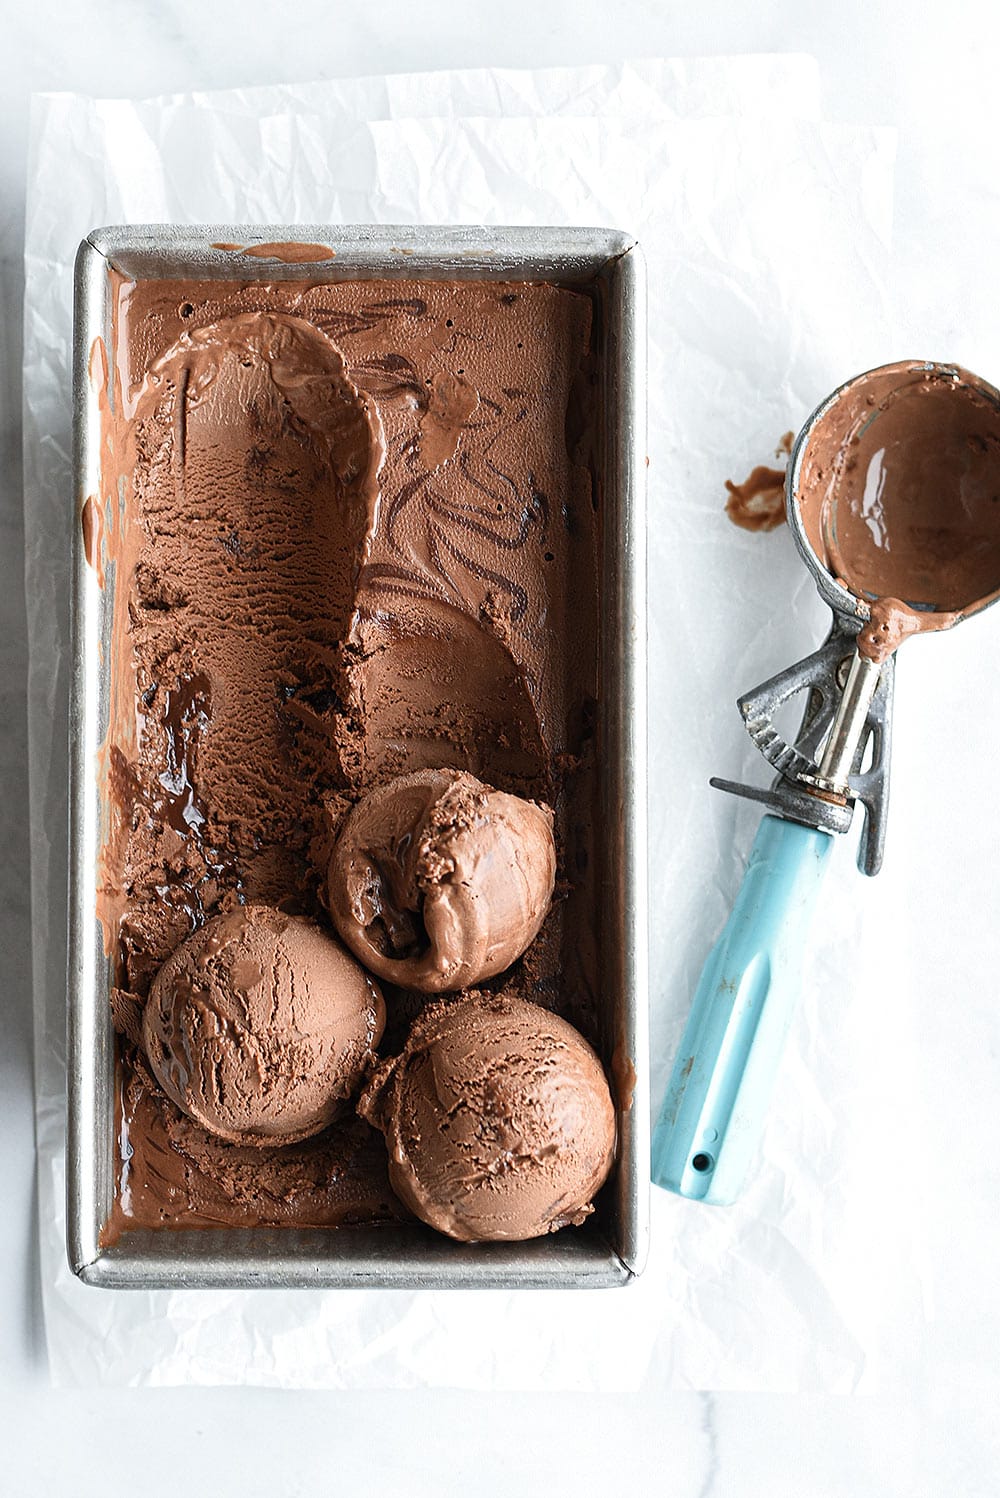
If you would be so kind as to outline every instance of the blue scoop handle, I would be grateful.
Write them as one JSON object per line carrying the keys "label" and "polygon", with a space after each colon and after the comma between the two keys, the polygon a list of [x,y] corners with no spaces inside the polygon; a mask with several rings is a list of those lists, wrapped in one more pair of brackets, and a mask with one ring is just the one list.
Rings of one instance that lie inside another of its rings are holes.
{"label": "blue scoop handle", "polygon": [[733,910],[702,971],[666,1097],[652,1140],[653,1181],[683,1196],[716,1204],[732,1203],[739,1194],[758,1147],[772,1088],[801,988],[802,957],[815,902],[833,842],[831,834],[791,821],[767,815],[761,822]]}

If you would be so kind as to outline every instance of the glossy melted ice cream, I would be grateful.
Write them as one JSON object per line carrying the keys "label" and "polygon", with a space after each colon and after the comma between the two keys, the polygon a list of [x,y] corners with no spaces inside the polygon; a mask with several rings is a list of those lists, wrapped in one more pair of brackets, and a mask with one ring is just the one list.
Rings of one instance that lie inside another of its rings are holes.
{"label": "glossy melted ice cream", "polygon": [[[103,405],[105,475],[84,517],[90,549],[114,591],[110,728],[101,761],[111,807],[103,841],[100,909],[121,992],[122,1182],[113,1226],[377,1221],[402,1210],[387,1191],[381,1138],[359,1120],[336,1120],[315,1138],[282,1147],[226,1142],[176,1106],[163,1070],[146,1062],[138,1019],[159,968],[209,920],[249,903],[319,920],[336,819],[369,792],[399,775],[454,766],[506,795],[551,805],[560,872],[557,898],[528,951],[497,983],[562,1011],[593,1035],[596,950],[594,826],[597,669],[597,498],[591,479],[591,296],[545,284],[397,281],[331,283],[127,282],[113,273],[114,346],[95,345],[90,373]],[[408,991],[391,988],[385,1050],[401,1044],[416,1006]],[[544,906],[548,865],[535,893]],[[505,957],[522,942],[501,941]]]}

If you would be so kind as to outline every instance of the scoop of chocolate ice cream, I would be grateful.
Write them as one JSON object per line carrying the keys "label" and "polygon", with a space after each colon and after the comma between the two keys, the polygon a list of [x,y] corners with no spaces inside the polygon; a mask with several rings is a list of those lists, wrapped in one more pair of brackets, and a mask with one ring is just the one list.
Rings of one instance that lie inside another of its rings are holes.
{"label": "scoop of chocolate ice cream", "polygon": [[510,967],[534,939],[549,908],[555,879],[553,816],[548,806],[495,790],[467,773],[448,769],[420,771],[400,776],[367,795],[349,813],[336,843],[328,871],[329,910],[342,938],[360,960],[379,976],[401,986],[431,992],[460,989],[480,982]]}
{"label": "scoop of chocolate ice cream", "polygon": [[143,1014],[142,1039],[153,1073],[169,1097],[191,1118],[221,1138],[242,1144],[294,1143],[324,1129],[357,1091],[383,1029],[385,1013],[381,993],[363,968],[314,922],[264,906],[248,906],[215,916],[169,956],[155,977]]}
{"label": "scoop of chocolate ice cream", "polygon": [[617,1130],[610,1091],[599,1060],[582,1036],[566,1021],[522,999],[473,991],[455,1000],[430,1004],[415,1021],[402,1054],[378,1066],[357,1107],[362,1116],[383,1131],[388,1148],[390,1185],[402,1202],[431,1227],[462,1241],[530,1239],[581,1221],[592,1211],[591,1199],[609,1175]]}

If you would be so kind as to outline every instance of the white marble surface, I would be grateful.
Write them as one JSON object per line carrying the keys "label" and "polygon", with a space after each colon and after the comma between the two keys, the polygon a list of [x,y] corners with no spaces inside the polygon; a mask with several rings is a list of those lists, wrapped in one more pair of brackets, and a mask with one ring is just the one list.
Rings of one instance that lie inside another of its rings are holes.
{"label": "white marble surface", "polygon": [[[27,910],[23,874],[27,851],[18,403],[24,153],[29,92],[47,88],[135,94],[422,67],[577,62],[634,55],[754,50],[810,51],[821,59],[829,117],[895,123],[901,129],[896,280],[901,346],[885,356],[942,350],[997,378],[1000,304],[984,271],[1000,242],[1000,199],[995,188],[993,111],[1000,18],[987,0],[930,7],[848,0],[832,8],[779,0],[759,9],[724,0],[708,7],[663,0],[620,0],[613,11],[590,0],[508,0],[500,22],[476,4],[386,1],[377,9],[301,0],[294,30],[263,0],[110,1],[85,8],[48,0],[25,7],[0,0],[0,460],[0,757],[4,792],[0,803],[0,947],[6,959],[0,1056],[0,1207],[8,1251],[0,1296],[0,1432],[4,1443],[3,1494],[106,1493],[116,1468],[148,1498],[178,1490],[288,1495],[348,1487],[380,1495],[633,1490],[696,1498],[825,1498],[830,1495],[987,1498],[998,1490],[996,1225],[1000,1035],[981,1002],[938,1058],[944,1108],[921,1099],[922,1119],[934,1122],[926,1164],[938,1298],[930,1313],[928,1356],[904,1398],[852,1399],[665,1395],[653,1378],[639,1397],[429,1394],[331,1395],[218,1390],[54,1392],[46,1387],[34,1250]],[[911,847],[948,845],[946,798],[934,796]],[[911,754],[906,794],[919,794],[922,763]],[[979,843],[997,842],[996,820],[974,830]],[[945,893],[946,917],[960,928],[961,907]],[[974,703],[957,730],[974,740]],[[950,1168],[956,1144],[966,1151],[962,1172]],[[942,974],[942,1000],[961,1007]],[[176,1465],[182,1439],[194,1464]]]}

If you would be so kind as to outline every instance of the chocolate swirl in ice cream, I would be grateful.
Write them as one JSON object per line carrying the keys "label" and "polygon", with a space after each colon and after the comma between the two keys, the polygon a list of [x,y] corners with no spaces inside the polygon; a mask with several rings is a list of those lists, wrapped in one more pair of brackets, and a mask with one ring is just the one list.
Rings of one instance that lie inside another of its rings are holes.
{"label": "chocolate swirl in ice cream", "polygon": [[[567,461],[564,426],[575,377],[585,356],[590,303],[548,287],[464,286],[462,317],[439,317],[435,337],[351,367],[359,386],[381,399],[387,449],[383,509],[360,585],[355,631],[354,698],[364,706],[353,774],[366,787],[416,766],[459,765],[532,796],[552,795],[551,752],[566,710],[565,654],[550,647],[567,618],[568,559],[582,584],[595,569],[590,525],[574,545],[573,516],[579,511],[587,475]],[[369,302],[354,323],[324,322],[331,336],[367,338],[406,325],[431,323],[440,288],[423,287],[424,296]],[[557,321],[560,336],[549,352],[550,365],[541,384],[523,379],[523,365],[539,355],[539,312]],[[436,679],[439,689],[432,701],[401,694],[387,655],[407,660],[406,681]],[[440,698],[451,693],[461,699],[461,717],[441,734]],[[527,436],[552,420],[559,422],[546,445],[526,443]],[[582,613],[577,624],[586,650],[588,615]],[[547,495],[560,494],[557,516]]]}

